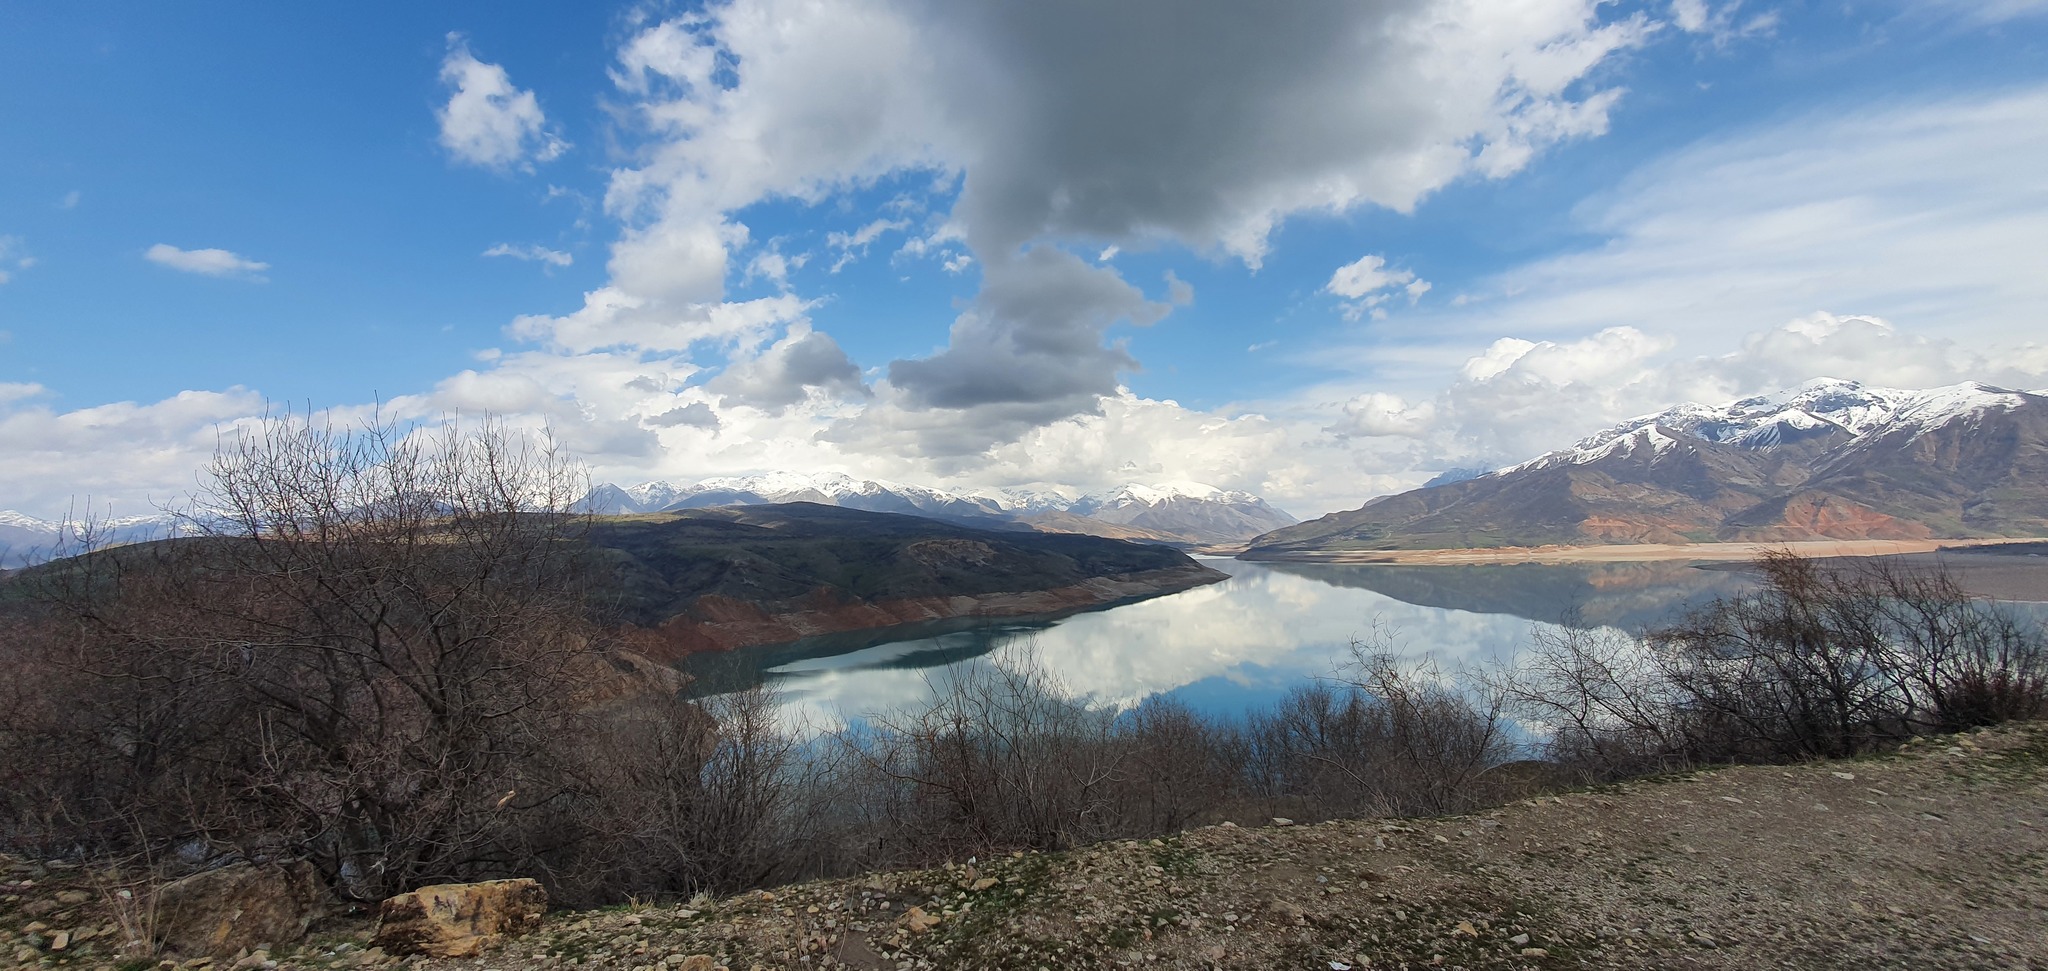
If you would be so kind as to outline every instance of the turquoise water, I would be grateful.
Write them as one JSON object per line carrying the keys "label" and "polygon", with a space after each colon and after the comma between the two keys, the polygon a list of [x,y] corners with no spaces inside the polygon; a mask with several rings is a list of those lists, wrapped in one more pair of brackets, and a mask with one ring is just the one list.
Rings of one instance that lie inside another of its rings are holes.
{"label": "turquoise water", "polygon": [[795,712],[822,725],[911,705],[930,696],[933,678],[945,678],[945,667],[1026,647],[1074,693],[1102,705],[1127,706],[1162,693],[1223,717],[1266,704],[1309,679],[1342,673],[1356,639],[1433,660],[1446,669],[1508,658],[1528,645],[1534,631],[1565,619],[1634,631],[1672,619],[1686,606],[1739,590],[1748,582],[1741,574],[1668,563],[1570,566],[1399,567],[1252,563],[1204,559],[1231,579],[1184,592],[1053,620],[965,621],[929,627],[819,638],[780,647],[693,658],[685,668],[699,677],[697,693],[714,694],[764,682],[777,688]]}

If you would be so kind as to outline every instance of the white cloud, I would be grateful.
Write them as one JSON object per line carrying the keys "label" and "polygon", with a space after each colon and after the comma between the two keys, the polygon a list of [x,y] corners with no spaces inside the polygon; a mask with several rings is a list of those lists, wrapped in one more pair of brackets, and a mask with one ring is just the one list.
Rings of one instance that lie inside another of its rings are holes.
{"label": "white cloud", "polygon": [[876,219],[862,226],[852,233],[834,231],[827,234],[827,244],[833,248],[841,251],[841,255],[828,271],[836,274],[847,265],[864,255],[871,243],[887,232],[904,230],[908,225],[907,221],[891,219]]}
{"label": "white cloud", "polygon": [[546,119],[534,93],[514,87],[503,67],[477,60],[460,34],[448,35],[449,49],[441,65],[440,79],[449,92],[449,99],[436,113],[440,126],[440,142],[456,159],[487,168],[504,169],[536,161],[543,162],[556,158],[571,146],[547,127]]}
{"label": "white cloud", "polygon": [[261,281],[261,273],[269,268],[269,264],[249,259],[227,250],[215,248],[187,250],[159,242],[151,247],[144,254],[149,261],[183,272],[218,277],[237,277]]}
{"label": "white cloud", "polygon": [[1780,22],[1780,15],[1775,10],[1742,15],[1743,0],[1729,0],[1717,4],[1704,0],[1670,0],[1672,23],[1685,33],[1704,36],[1720,47],[1745,38],[1768,35],[1774,31]]}
{"label": "white cloud", "polygon": [[75,209],[80,203],[82,199],[82,191],[74,189],[68,192],[58,200],[57,207],[66,210]]}
{"label": "white cloud", "polygon": [[[213,453],[221,431],[261,414],[264,404],[259,395],[237,388],[224,393],[189,391],[154,403],[118,402],[62,412],[36,401],[44,396],[39,385],[0,385],[0,453],[9,457],[0,467],[0,495],[7,496],[6,504],[31,515],[54,517],[90,501],[95,513],[121,515],[149,514],[163,504],[181,501],[195,486],[195,473]],[[109,455],[123,456],[119,463],[105,460]]]}
{"label": "white cloud", "polygon": [[[535,348],[501,355],[393,406],[420,415],[489,409],[557,427],[603,478],[625,480],[821,468],[934,484],[1105,486],[1126,479],[1186,478],[1261,492],[1302,515],[1355,505],[1375,493],[1416,484],[1444,465],[1516,460],[1681,397],[1721,400],[1829,373],[1892,384],[1936,384],[1961,376],[2042,385],[2048,349],[2025,342],[2048,315],[2048,281],[2034,264],[2048,230],[2048,176],[2011,160],[2048,157],[2048,94],[2038,90],[1838,111],[1691,146],[1582,205],[1580,224],[1599,244],[1458,285],[1458,300],[1423,300],[1350,349],[1290,335],[1284,352],[1356,373],[1279,399],[1199,409],[1134,396],[1117,381],[1137,364],[1117,334],[1169,312],[1179,290],[1153,301],[1109,265],[1122,251],[1184,247],[1257,267],[1275,227],[1297,214],[1407,208],[1453,180],[1507,175],[1554,142],[1601,133],[1616,95],[1600,68],[1654,28],[1591,0],[1402,0],[1344,5],[1187,9],[1151,0],[1080,8],[882,0],[808,7],[795,0],[733,0],[686,19],[646,25],[620,49],[615,74],[629,162],[613,174],[604,207],[626,227],[610,247],[607,281],[570,314],[520,317],[509,331]],[[857,364],[806,318],[818,301],[785,289],[800,257],[753,245],[746,212],[767,199],[830,206],[887,185],[886,219],[850,222],[841,251],[904,232],[899,254],[982,268],[983,290],[957,307],[929,355],[886,363],[864,394]],[[1374,255],[1330,275],[1329,293],[1368,312],[1423,298],[1430,284]],[[1139,43],[1163,15],[1187,22],[1188,45]],[[725,290],[732,278],[773,280],[781,294],[735,302]],[[1702,31],[1727,4],[1699,6]]]}
{"label": "white cloud", "polygon": [[789,288],[788,274],[805,265],[809,259],[809,254],[785,255],[771,244],[770,248],[759,251],[750,260],[745,271],[744,280],[767,279],[786,292]]}
{"label": "white cloud", "polygon": [[1375,321],[1387,318],[1380,305],[1391,299],[1396,288],[1406,294],[1411,304],[1417,301],[1433,287],[1428,281],[1419,279],[1411,270],[1389,268],[1381,255],[1368,254],[1353,262],[1337,268],[1324,288],[1325,292],[1345,298],[1344,312],[1347,319],[1355,320],[1370,311]]}
{"label": "white cloud", "polygon": [[[1601,133],[1618,91],[1585,80],[1615,52],[1640,44],[1652,28],[1646,17],[1611,18],[1592,0],[1529,0],[1508,10],[1484,0],[1389,0],[1375,4],[1189,8],[1171,0],[1080,6],[945,4],[892,0],[820,6],[804,0],[734,0],[642,27],[621,47],[612,77],[642,138],[638,164],[614,173],[605,206],[629,226],[612,248],[609,285],[588,294],[584,310],[557,318],[524,318],[514,332],[568,347],[605,347],[701,320],[718,300],[746,228],[735,215],[768,198],[814,203],[891,178],[931,175],[932,195],[954,199],[951,212],[897,250],[910,257],[942,253],[949,273],[979,262],[988,289],[1029,271],[1024,253],[1087,240],[1106,258],[1127,243],[1166,240],[1260,265],[1273,227],[1295,213],[1376,206],[1402,210],[1457,178],[1507,176],[1551,143]],[[1046,324],[1086,292],[1107,292],[1087,274],[1060,276],[1077,290],[985,293],[978,304],[1004,303],[1005,315],[971,314],[954,321],[952,343],[932,356],[890,363],[903,394],[879,395],[880,407],[946,408],[935,374],[965,367],[1001,391],[1002,430],[1089,412],[1131,356],[1105,343],[1109,318],[1083,309],[1084,326]],[[828,237],[842,267],[885,232],[910,230],[909,220],[889,216]],[[965,365],[998,348],[1020,349],[1031,366],[986,374]],[[1163,18],[1179,24],[1175,45],[1152,42]],[[1274,111],[1274,105],[1318,105],[1317,111]],[[964,241],[970,253],[942,251],[947,241]],[[770,276],[768,264],[748,261],[749,272]]]}
{"label": "white cloud", "polygon": [[1383,289],[1406,284],[1415,279],[1413,272],[1403,270],[1387,271],[1384,257],[1369,254],[1354,262],[1338,268],[1324,289],[1333,294],[1352,299],[1358,299]]}
{"label": "white cloud", "polygon": [[1599,243],[1516,267],[1469,288],[1476,298],[1462,305],[1427,304],[1384,328],[1381,337],[1396,344],[1356,348],[1354,361],[1382,386],[1395,362],[1415,383],[1390,389],[1413,397],[1422,381],[1443,381],[1479,348],[1506,333],[1527,340],[1574,341],[1604,329],[1628,326],[1671,341],[1681,355],[1723,354],[1743,332],[1831,307],[1873,313],[1920,333],[1937,333],[1993,360],[2030,338],[2048,316],[2048,280],[2034,256],[2048,237],[2048,170],[2013,160],[2048,157],[2048,88],[2032,88],[1802,117],[1694,145],[1647,166],[1578,208],[1578,220]]}
{"label": "white cloud", "polygon": [[483,257],[507,257],[530,262],[540,262],[548,266],[557,268],[570,266],[573,262],[573,256],[566,252],[554,250],[534,244],[517,245],[504,243],[499,243],[482,252]]}
{"label": "white cloud", "polygon": [[1339,435],[1417,437],[1431,430],[1435,417],[1435,405],[1427,401],[1411,404],[1398,396],[1379,392],[1371,392],[1357,396],[1344,404],[1344,419],[1329,429]]}

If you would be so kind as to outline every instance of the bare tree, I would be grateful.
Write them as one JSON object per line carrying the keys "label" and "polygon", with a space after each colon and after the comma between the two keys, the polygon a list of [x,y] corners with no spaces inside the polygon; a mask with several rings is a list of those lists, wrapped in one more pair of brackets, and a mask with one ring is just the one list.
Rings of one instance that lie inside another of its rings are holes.
{"label": "bare tree", "polygon": [[89,553],[42,572],[40,595],[70,652],[64,669],[88,687],[65,696],[92,701],[57,719],[74,747],[118,766],[90,798],[68,799],[69,812],[106,821],[118,810],[181,854],[288,855],[314,859],[345,894],[371,899],[425,880],[504,870],[522,818],[562,794],[565,782],[546,764],[559,737],[580,717],[577,693],[602,675],[585,609],[588,569],[572,504],[582,485],[577,469],[543,444],[493,421],[408,428],[380,422],[354,429],[289,416],[246,427],[221,445],[185,523],[193,538]]}

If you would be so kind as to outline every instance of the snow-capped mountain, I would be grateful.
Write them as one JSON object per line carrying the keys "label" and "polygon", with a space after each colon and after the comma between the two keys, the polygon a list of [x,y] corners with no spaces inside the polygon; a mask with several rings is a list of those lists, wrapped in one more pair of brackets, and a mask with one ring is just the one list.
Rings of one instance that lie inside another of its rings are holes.
{"label": "snow-capped mountain", "polygon": [[[29,516],[13,510],[0,510],[0,569],[12,569],[44,561],[56,553],[77,550],[84,540],[80,524],[69,521],[52,521]],[[95,545],[116,545],[173,535],[176,523],[171,517],[160,515],[150,515],[102,519],[92,523]]]}
{"label": "snow-capped mountain", "polygon": [[2048,395],[2004,389],[1973,382],[1925,390],[1876,388],[1836,379],[1819,379],[1782,392],[1711,406],[1690,402],[1621,423],[1564,448],[1475,478],[1372,500],[1361,507],[1259,538],[1252,555],[1280,555],[1319,550],[1707,541],[1783,542],[1810,539],[1886,539],[2048,535]]}
{"label": "snow-capped mountain", "polygon": [[1188,482],[1130,484],[1098,494],[1080,495],[1061,489],[944,490],[833,473],[811,474],[779,472],[751,476],[710,478],[683,487],[661,481],[625,487],[607,484],[593,489],[581,506],[601,514],[624,514],[716,506],[808,501],[874,511],[907,513],[995,528],[1027,528],[1059,532],[1084,532],[1192,546],[1228,545],[1296,521],[1252,494]]}
{"label": "snow-capped mountain", "polygon": [[1853,438],[1874,430],[1900,417],[1924,423],[1956,410],[2008,402],[2013,393],[1973,383],[1922,391],[1866,387],[1854,381],[1823,377],[1786,391],[1741,399],[1714,407],[1691,402],[1624,421],[1567,447],[1488,474],[1495,476],[1563,464],[1581,465],[1646,447],[1658,452],[1691,439],[1753,450],[1767,450],[1816,439]]}

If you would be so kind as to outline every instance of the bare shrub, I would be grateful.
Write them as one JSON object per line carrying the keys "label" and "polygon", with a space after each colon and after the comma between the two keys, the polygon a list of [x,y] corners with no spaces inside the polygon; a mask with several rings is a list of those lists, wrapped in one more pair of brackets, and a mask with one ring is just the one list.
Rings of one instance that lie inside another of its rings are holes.
{"label": "bare shrub", "polygon": [[41,658],[53,659],[60,704],[34,715],[64,770],[37,783],[61,820],[44,834],[100,853],[149,849],[166,859],[299,857],[313,860],[344,895],[370,900],[425,881],[500,872],[513,865],[506,838],[523,816],[550,799],[549,747],[579,716],[575,690],[600,672],[582,602],[586,578],[570,504],[580,484],[568,463],[499,425],[407,430],[384,424],[350,430],[290,418],[262,423],[223,445],[188,521],[195,538],[86,553],[36,573]]}
{"label": "bare shrub", "polygon": [[563,802],[562,820],[542,831],[573,831],[575,839],[551,860],[556,882],[572,900],[606,900],[625,894],[686,899],[699,892],[725,893],[787,881],[825,871],[819,837],[826,818],[830,765],[801,727],[784,724],[780,699],[769,690],[759,688],[693,705],[665,697],[637,696],[599,715],[589,735],[571,744],[577,757],[578,796]]}
{"label": "bare shrub", "polygon": [[1124,748],[1115,743],[1115,713],[1093,708],[1072,696],[1027,647],[988,662],[955,666],[933,681],[932,698],[915,710],[879,715],[871,726],[846,733],[842,742],[867,778],[874,815],[895,820],[899,830],[882,840],[903,852],[976,852],[1002,847],[1063,848],[1114,834],[1118,820],[1110,791],[1123,772]]}
{"label": "bare shrub", "polygon": [[1943,569],[1924,570],[1883,560],[1833,568],[1780,551],[1758,561],[1763,580],[1758,590],[1717,601],[1637,641],[1571,629],[1543,637],[1500,684],[1529,719],[1552,728],[1554,757],[1598,775],[1617,776],[1682,764],[1844,757],[1920,735],[2042,715],[2048,696],[2048,642],[2005,610],[1970,597]]}
{"label": "bare shrub", "polygon": [[1253,748],[1252,769],[1257,789],[1265,797],[1313,810],[1317,815],[1376,814],[1433,815],[1463,812],[1487,802],[1493,781],[1487,773],[1514,758],[1515,750],[1501,698],[1482,683],[1448,677],[1432,660],[1407,660],[1390,650],[1393,634],[1382,627],[1368,640],[1353,642],[1351,671],[1344,677],[1295,689],[1272,712],[1253,716],[1247,729]]}

